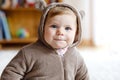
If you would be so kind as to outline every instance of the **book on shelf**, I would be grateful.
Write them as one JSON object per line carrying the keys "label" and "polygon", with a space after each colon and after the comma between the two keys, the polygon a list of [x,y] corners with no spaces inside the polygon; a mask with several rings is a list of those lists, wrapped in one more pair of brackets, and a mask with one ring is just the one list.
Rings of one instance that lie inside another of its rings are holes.
{"label": "book on shelf", "polygon": [[47,5],[48,4],[56,2],[59,2],[59,0],[46,0]]}
{"label": "book on shelf", "polygon": [[50,3],[58,2],[58,0],[50,0]]}
{"label": "book on shelf", "polygon": [[0,40],[3,40],[3,25],[1,17],[0,20]]}
{"label": "book on shelf", "polygon": [[11,36],[8,23],[7,20],[6,14],[2,11],[0,11],[0,17],[2,25],[2,31],[4,35],[4,38],[7,40],[11,40]]}

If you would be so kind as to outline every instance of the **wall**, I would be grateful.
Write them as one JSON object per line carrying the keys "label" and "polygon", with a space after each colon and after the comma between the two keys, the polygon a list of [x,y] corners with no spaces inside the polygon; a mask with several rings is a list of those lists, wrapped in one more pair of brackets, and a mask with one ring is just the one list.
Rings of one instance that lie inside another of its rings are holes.
{"label": "wall", "polygon": [[102,45],[107,47],[111,47],[112,49],[120,51],[119,48],[120,50],[120,38],[119,33],[120,35],[120,28],[119,30],[120,24],[120,1],[118,0],[94,0],[94,35],[95,39],[94,37],[95,40],[94,40],[97,45]]}

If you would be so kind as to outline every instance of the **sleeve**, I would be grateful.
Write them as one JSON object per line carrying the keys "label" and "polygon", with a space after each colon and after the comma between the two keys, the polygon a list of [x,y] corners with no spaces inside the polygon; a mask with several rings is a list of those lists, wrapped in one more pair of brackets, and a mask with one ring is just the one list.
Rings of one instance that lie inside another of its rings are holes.
{"label": "sleeve", "polygon": [[25,56],[22,50],[21,49],[18,53],[10,62],[6,67],[3,72],[1,76],[1,80],[19,80],[23,79],[23,77],[26,71],[26,66],[27,68],[26,63],[26,61]]}
{"label": "sleeve", "polygon": [[81,58],[79,62],[78,60],[79,64],[78,62],[79,66],[77,70],[76,77],[75,75],[75,80],[89,80],[88,70],[84,61],[82,57]]}

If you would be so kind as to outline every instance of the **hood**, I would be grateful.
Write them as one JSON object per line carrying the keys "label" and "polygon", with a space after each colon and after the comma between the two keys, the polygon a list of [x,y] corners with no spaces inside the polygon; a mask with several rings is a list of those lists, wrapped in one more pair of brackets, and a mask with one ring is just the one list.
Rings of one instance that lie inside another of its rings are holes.
{"label": "hood", "polygon": [[46,21],[47,15],[50,10],[51,9],[57,6],[70,8],[76,15],[77,17],[77,25],[78,35],[75,36],[75,40],[74,43],[69,47],[73,47],[76,46],[80,43],[81,39],[81,16],[79,11],[70,5],[69,5],[65,3],[52,3],[48,5],[42,10],[42,12],[40,22],[40,24],[38,30],[38,38],[39,36],[38,41],[42,42],[45,46],[46,46],[50,48],[52,47],[48,44],[46,42],[44,39],[44,26]]}

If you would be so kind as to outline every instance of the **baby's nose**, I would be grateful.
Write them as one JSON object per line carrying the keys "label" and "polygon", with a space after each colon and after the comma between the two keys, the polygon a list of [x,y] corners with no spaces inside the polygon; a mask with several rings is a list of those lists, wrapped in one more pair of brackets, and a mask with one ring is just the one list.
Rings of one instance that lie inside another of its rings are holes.
{"label": "baby's nose", "polygon": [[62,29],[58,29],[57,31],[57,35],[64,35],[64,31]]}

